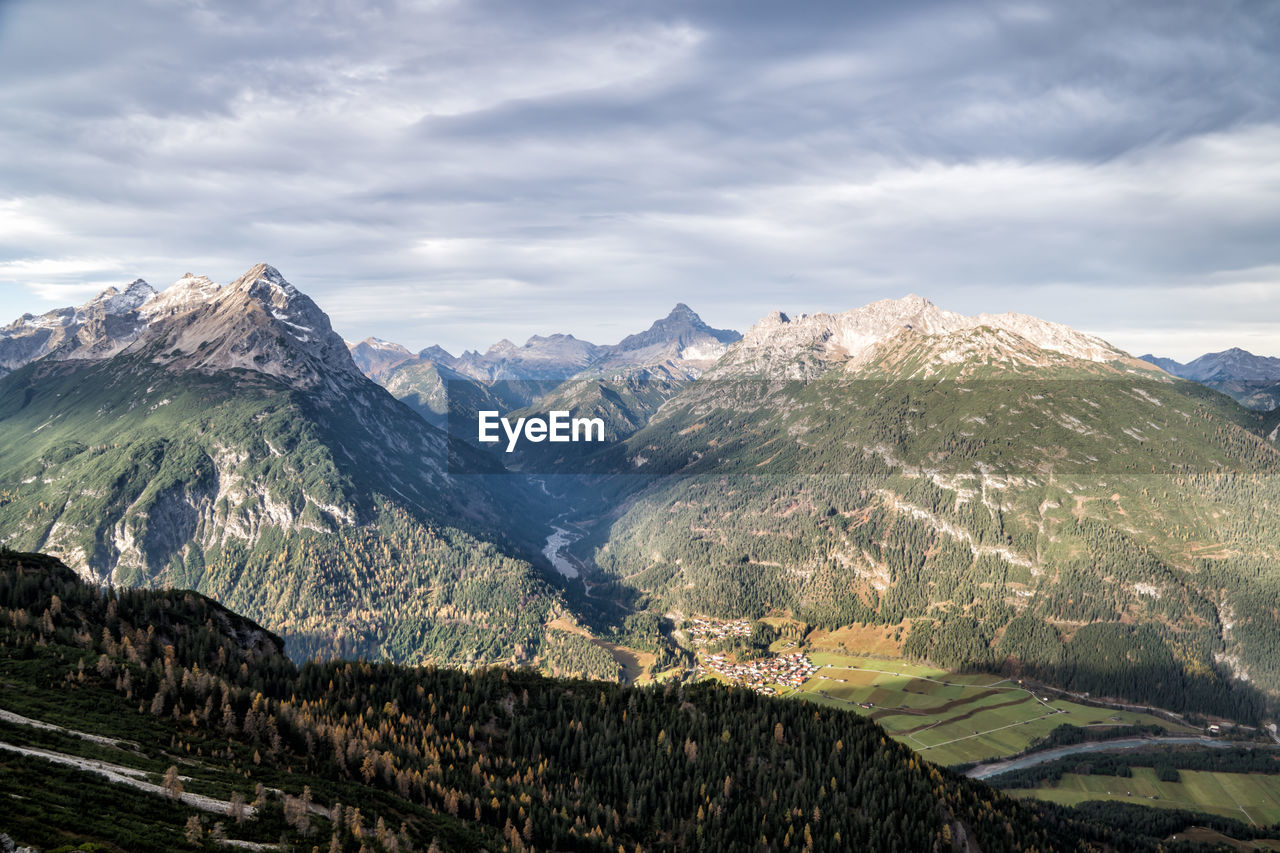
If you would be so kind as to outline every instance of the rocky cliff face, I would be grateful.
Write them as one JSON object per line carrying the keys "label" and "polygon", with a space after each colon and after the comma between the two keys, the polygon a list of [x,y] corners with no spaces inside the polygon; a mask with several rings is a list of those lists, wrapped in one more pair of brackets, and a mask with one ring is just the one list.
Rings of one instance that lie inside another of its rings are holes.
{"label": "rocky cliff face", "polygon": [[363,379],[343,341],[332,329],[327,316],[310,298],[296,289],[273,267],[260,263],[224,288],[210,288],[197,279],[182,279],[180,295],[168,301],[165,310],[149,315],[144,304],[141,309],[150,322],[125,352],[146,352],[150,361],[179,370],[219,371],[248,370],[276,377],[299,389],[337,393],[361,385]]}

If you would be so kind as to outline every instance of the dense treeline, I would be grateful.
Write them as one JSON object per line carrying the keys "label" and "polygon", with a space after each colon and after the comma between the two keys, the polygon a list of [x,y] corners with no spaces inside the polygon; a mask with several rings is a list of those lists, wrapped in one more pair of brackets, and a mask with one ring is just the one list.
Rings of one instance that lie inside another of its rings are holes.
{"label": "dense treeline", "polygon": [[[138,717],[166,727],[211,761],[222,755],[251,780],[312,779],[331,850],[400,851],[427,837],[450,847],[449,820],[473,825],[507,849],[611,850],[666,849],[947,850],[966,837],[986,850],[1083,849],[1086,835],[1112,847],[1153,850],[1154,840],[1078,825],[1068,813],[1045,819],[984,787],[923,761],[869,721],[852,714],[709,685],[638,689],[597,682],[551,680],[526,671],[487,670],[474,673],[341,661],[296,666],[280,653],[279,639],[196,594],[88,588],[53,560],[11,554],[0,557],[0,659],[63,661],[63,677],[40,689],[107,690],[136,705]],[[287,833],[302,833],[309,811],[285,798]],[[350,796],[354,784],[368,793],[342,807],[321,797]]]}
{"label": "dense treeline", "polygon": [[[1190,827],[1207,827],[1234,839],[1249,839],[1276,838],[1276,827],[1255,826],[1242,821],[1213,814],[1182,809],[1152,808],[1129,803],[1105,801],[1090,801],[1081,804],[1074,811],[1086,824],[1111,827],[1139,836],[1168,839]],[[1179,845],[1166,843],[1164,849],[1223,849],[1207,841],[1203,847],[1190,842]],[[1041,807],[1045,813],[1052,813],[1052,809]]]}
{"label": "dense treeline", "polygon": [[1168,730],[1157,724],[1141,725],[1118,725],[1101,728],[1085,727],[1068,724],[1062,724],[1053,729],[1048,735],[1036,741],[1024,752],[1028,753],[1063,746],[1141,736],[1153,736],[1165,734]]}
{"label": "dense treeline", "polygon": [[250,550],[232,538],[200,557],[197,550],[173,583],[194,588],[260,621],[280,628],[294,657],[368,657],[419,663],[476,666],[498,663],[535,666],[548,672],[610,679],[618,677],[618,664],[580,636],[545,630],[546,623],[567,613],[527,564],[457,530],[426,526],[395,505],[380,503],[377,524],[326,534],[307,532],[287,536],[268,529]]}
{"label": "dense treeline", "polygon": [[1280,774],[1280,751],[1267,747],[1229,747],[1214,749],[1184,748],[1163,746],[1158,749],[1127,751],[1121,754],[1096,753],[1061,758],[1032,767],[1000,774],[990,780],[990,784],[999,789],[1032,788],[1047,782],[1058,782],[1064,774],[1130,776],[1132,767],[1154,768],[1164,781],[1178,781],[1176,771],[1187,770],[1238,773]]}

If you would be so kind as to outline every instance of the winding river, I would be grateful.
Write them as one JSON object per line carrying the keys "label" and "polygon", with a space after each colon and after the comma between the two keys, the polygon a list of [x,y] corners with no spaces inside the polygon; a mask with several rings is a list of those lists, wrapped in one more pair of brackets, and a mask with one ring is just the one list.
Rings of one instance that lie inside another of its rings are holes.
{"label": "winding river", "polygon": [[[559,526],[552,522],[552,533],[546,537],[546,544],[542,552],[556,570],[567,578],[576,578],[580,575],[577,566],[566,557],[564,553],[568,547],[581,538],[582,534]],[[565,516],[557,516],[556,522]]]}
{"label": "winding river", "polygon": [[[557,571],[566,578],[573,579],[578,578],[580,574],[578,565],[566,556],[566,549],[585,535],[580,532],[563,527],[558,524],[572,513],[572,507],[553,519],[550,525],[552,531],[547,537],[542,553]],[[545,480],[540,477],[530,478],[548,498],[555,498],[547,488]]]}

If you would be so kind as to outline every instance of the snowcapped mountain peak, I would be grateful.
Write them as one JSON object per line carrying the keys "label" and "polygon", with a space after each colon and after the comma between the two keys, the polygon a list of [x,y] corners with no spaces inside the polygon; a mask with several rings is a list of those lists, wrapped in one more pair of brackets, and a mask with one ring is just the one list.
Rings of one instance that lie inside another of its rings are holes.
{"label": "snowcapped mountain peak", "polygon": [[344,341],[356,365],[363,373],[376,381],[383,381],[395,367],[414,358],[414,354],[402,345],[375,337],[370,337],[356,344]]}
{"label": "snowcapped mountain peak", "polygon": [[162,315],[186,310],[196,305],[206,302],[218,293],[221,287],[203,275],[198,276],[188,272],[168,288],[153,297],[141,306],[141,314],[149,319]]}
{"label": "snowcapped mountain peak", "polygon": [[359,373],[347,346],[333,330],[327,316],[309,296],[293,287],[274,267],[259,263],[233,282],[221,287],[203,276],[186,275],[144,308],[149,322],[143,338],[156,354],[152,360],[180,369],[221,370],[243,369],[276,376],[303,388],[330,392]]}
{"label": "snowcapped mountain peak", "polygon": [[143,279],[137,279],[122,288],[109,287],[82,306],[56,309],[37,317],[27,314],[14,323],[0,330],[0,376],[27,363],[46,356],[58,359],[87,359],[108,357],[131,343],[145,325],[141,308],[154,300],[156,291]]}
{"label": "snowcapped mountain peak", "polygon": [[114,316],[124,315],[136,310],[155,295],[156,291],[145,281],[139,278],[127,285],[123,291],[115,287],[109,287],[77,311],[78,314],[86,314],[95,309],[101,310],[104,314]]}
{"label": "snowcapped mountain peak", "polygon": [[[83,307],[61,309],[39,318],[25,318],[0,331],[0,375],[42,357],[61,360],[105,359],[127,350],[144,355],[154,363],[169,365],[174,369],[224,370],[243,369],[273,375],[302,387],[330,393],[339,385],[349,384],[360,374],[343,340],[333,331],[327,316],[308,296],[295,288],[274,267],[259,263],[230,285],[220,286],[204,276],[188,273],[158,295],[145,281],[137,280],[123,289],[111,288]],[[413,355],[404,349],[405,359]]]}

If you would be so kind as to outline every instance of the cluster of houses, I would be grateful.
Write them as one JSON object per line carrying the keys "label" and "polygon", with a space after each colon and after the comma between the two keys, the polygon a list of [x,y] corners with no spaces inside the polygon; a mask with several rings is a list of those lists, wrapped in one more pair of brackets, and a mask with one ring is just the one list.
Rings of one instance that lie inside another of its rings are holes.
{"label": "cluster of houses", "polygon": [[751,621],[747,619],[742,619],[725,622],[716,622],[700,617],[693,619],[688,629],[690,638],[695,645],[705,645],[715,643],[731,637],[746,637],[750,635],[752,626]]}
{"label": "cluster of houses", "polygon": [[694,673],[696,679],[715,673],[732,683],[745,685],[760,693],[769,694],[776,692],[772,685],[800,687],[817,669],[804,654],[795,653],[740,663],[731,662],[722,654],[709,655],[699,661]]}

